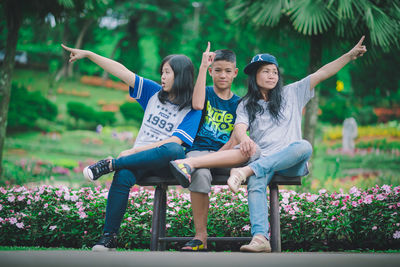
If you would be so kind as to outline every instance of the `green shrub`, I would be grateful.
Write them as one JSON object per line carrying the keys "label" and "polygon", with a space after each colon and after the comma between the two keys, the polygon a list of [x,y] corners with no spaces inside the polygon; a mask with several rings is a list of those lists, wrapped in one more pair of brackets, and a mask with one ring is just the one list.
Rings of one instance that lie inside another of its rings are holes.
{"label": "green shrub", "polygon": [[116,121],[115,114],[112,112],[103,112],[101,111],[99,112],[95,110],[91,107],[80,102],[68,102],[67,105],[67,111],[69,115],[75,119],[77,125],[79,120],[82,120],[88,123],[100,124],[105,125],[111,125],[115,123]]}
{"label": "green shrub", "polygon": [[8,115],[8,121],[7,130],[12,130],[10,131],[33,129],[36,127],[36,121],[40,118],[42,118],[50,121],[54,121],[57,116],[58,112],[57,106],[48,100],[39,92],[29,92],[26,87],[13,84],[12,83],[12,87]]}
{"label": "green shrub", "polygon": [[125,120],[133,120],[141,122],[143,118],[144,113],[143,109],[140,105],[140,104],[136,102],[132,103],[130,102],[126,102],[120,106],[120,111],[122,114]]}
{"label": "green shrub", "polygon": [[83,103],[79,102],[68,102],[67,105],[67,110],[68,114],[76,120],[77,123],[80,119],[86,122],[91,122],[95,121],[95,111],[92,107],[88,106]]}
{"label": "green shrub", "polygon": [[[319,194],[299,193],[292,191],[280,191],[280,198],[282,246],[283,250],[324,251],[339,251],[353,249],[400,249],[400,243],[400,187],[377,186],[365,191],[353,187],[348,194],[341,193],[331,193],[321,190]],[[11,246],[31,246],[84,248],[93,246],[101,234],[104,222],[107,190],[99,187],[93,189],[87,188],[72,190],[66,187],[41,186],[33,188],[17,187],[0,188],[0,245]],[[250,227],[246,193],[243,188],[235,196],[224,187],[214,186],[210,196],[210,208],[208,226],[210,236],[250,236]],[[126,214],[122,223],[119,238],[119,247],[128,248],[149,248],[154,191],[135,188],[131,192]],[[167,198],[167,219],[166,230],[168,236],[193,236],[193,225],[189,194],[174,190],[169,190]],[[219,250],[238,250],[239,244],[220,244],[216,247],[210,244],[211,248]],[[169,244],[170,248],[177,249],[182,244]]]}
{"label": "green shrub", "polygon": [[116,122],[115,113],[107,111],[102,111],[104,112],[96,112],[95,115],[95,120],[97,124],[106,125],[112,125]]}

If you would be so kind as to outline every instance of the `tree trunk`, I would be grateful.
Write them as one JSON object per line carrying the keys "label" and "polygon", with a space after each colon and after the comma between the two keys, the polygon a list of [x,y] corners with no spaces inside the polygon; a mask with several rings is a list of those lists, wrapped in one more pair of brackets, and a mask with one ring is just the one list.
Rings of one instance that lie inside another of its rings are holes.
{"label": "tree trunk", "polygon": [[[303,134],[304,139],[308,140],[314,148],[314,142],[317,123],[318,116],[319,100],[319,90],[315,90],[315,94],[313,98],[309,102],[306,106],[305,119],[304,121]],[[321,67],[322,57],[322,35],[311,36],[310,55],[310,60],[308,70],[309,73],[313,73]],[[309,165],[309,177],[312,177],[313,171],[312,158],[310,161],[311,165]]]}
{"label": "tree trunk", "polygon": [[[315,96],[309,102],[306,106],[305,118],[303,130],[303,137],[310,142],[313,147],[314,145],[315,134],[318,116],[319,100],[319,91],[315,89]],[[313,73],[321,67],[322,57],[322,35],[311,36],[310,55],[310,60],[308,70],[309,73]]]}
{"label": "tree trunk", "polygon": [[2,166],[3,152],[6,134],[8,111],[10,99],[11,89],[11,84],[14,66],[15,64],[15,57],[19,31],[22,22],[22,18],[21,9],[17,7],[17,3],[14,1],[6,1],[4,5],[4,9],[7,22],[7,38],[5,52],[5,56],[4,60],[3,65],[0,71],[0,96],[1,100],[0,111],[0,177],[3,173]]}
{"label": "tree trunk", "polygon": [[[82,47],[83,39],[89,27],[93,22],[95,20],[88,18],[90,19],[86,19],[84,25],[81,30],[75,43],[74,49],[75,48],[79,49]],[[74,73],[73,72],[73,68],[74,62],[72,62],[68,64],[68,69],[67,73],[68,77],[72,77]]]}
{"label": "tree trunk", "polygon": [[[128,39],[128,37],[124,36],[126,37],[122,37],[117,43],[113,49],[113,50],[110,56],[110,59],[114,59],[116,51],[117,51],[123,41]],[[109,77],[109,73],[107,71],[103,71],[102,77],[102,81],[105,82]]]}
{"label": "tree trunk", "polygon": [[[58,72],[55,78],[55,82],[57,82],[63,77],[67,77],[67,74],[69,62],[69,52],[65,51],[67,50],[62,49],[63,62],[63,66],[62,67]],[[63,24],[64,26],[62,39],[62,43],[68,46],[69,46],[68,41],[69,31],[68,20],[65,20]]]}

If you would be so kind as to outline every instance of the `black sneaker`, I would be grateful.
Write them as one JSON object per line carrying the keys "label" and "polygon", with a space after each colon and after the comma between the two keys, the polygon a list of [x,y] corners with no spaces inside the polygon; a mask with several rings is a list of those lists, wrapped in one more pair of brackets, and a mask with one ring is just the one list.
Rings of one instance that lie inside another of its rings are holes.
{"label": "black sneaker", "polygon": [[84,177],[90,181],[92,181],[96,180],[103,175],[110,173],[112,170],[110,167],[110,161],[113,159],[103,159],[105,160],[101,160],[94,164],[89,166],[85,167],[83,171]]}
{"label": "black sneaker", "polygon": [[92,251],[115,251],[117,246],[117,235],[114,233],[104,233],[98,242],[93,246]]}

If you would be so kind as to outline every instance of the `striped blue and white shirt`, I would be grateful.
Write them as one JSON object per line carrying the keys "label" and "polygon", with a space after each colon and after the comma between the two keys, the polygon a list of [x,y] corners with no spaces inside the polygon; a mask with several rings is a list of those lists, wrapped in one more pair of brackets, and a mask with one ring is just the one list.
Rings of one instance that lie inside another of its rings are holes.
{"label": "striped blue and white shirt", "polygon": [[145,111],[141,127],[135,142],[134,147],[138,147],[161,141],[174,136],[178,137],[183,141],[183,145],[187,147],[191,147],[197,132],[202,113],[200,110],[194,110],[189,107],[187,107],[179,111],[179,106],[176,105],[167,101],[165,104],[161,103],[158,98],[158,92],[163,88],[155,82],[136,75],[134,88],[129,87],[129,93],[131,97],[135,98]]}

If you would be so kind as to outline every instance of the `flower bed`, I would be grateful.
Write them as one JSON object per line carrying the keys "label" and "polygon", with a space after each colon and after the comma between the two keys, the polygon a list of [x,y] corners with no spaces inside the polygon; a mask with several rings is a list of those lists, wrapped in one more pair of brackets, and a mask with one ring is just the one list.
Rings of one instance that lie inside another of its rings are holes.
{"label": "flower bed", "polygon": [[[329,251],[338,251],[346,249],[400,249],[400,187],[385,186],[377,186],[365,191],[361,191],[354,187],[347,193],[329,193],[323,190],[316,194],[303,193],[299,194],[293,191],[280,191],[282,245],[282,249],[312,251],[322,250]],[[108,190],[103,188],[83,188],[79,190],[72,190],[66,187],[41,186],[29,189],[24,187],[0,187],[0,245],[15,246],[71,247],[80,248],[90,247],[98,240],[104,221],[106,201]],[[237,195],[230,194],[225,187],[214,187],[211,195],[209,221],[208,227],[210,236],[250,236],[250,227],[247,203],[247,194],[243,188]],[[135,187],[130,196],[127,212],[123,221],[119,238],[119,246],[126,248],[149,248],[153,195],[153,191]],[[189,194],[176,190],[169,190],[167,204],[167,235],[172,236],[193,236],[193,224],[190,205]],[[216,249],[237,249],[239,244],[229,245],[219,244]],[[171,248],[176,248],[180,245],[170,244]]]}

